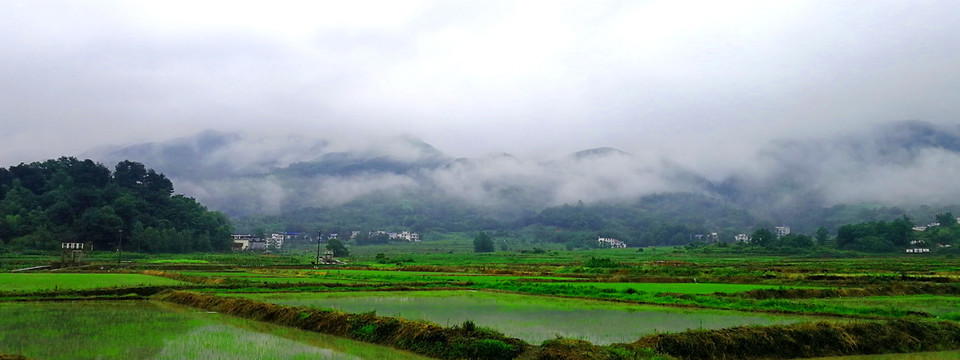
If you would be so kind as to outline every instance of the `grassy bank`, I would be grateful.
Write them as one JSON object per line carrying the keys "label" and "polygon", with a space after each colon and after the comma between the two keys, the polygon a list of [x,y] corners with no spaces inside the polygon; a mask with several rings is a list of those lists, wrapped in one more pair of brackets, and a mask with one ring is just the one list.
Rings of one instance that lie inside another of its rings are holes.
{"label": "grassy bank", "polygon": [[786,299],[819,298],[858,297],[877,296],[908,295],[926,294],[931,295],[960,295],[960,284],[912,283],[897,283],[888,285],[858,288],[834,289],[799,288],[758,289],[731,294],[733,296],[756,299]]}
{"label": "grassy bank", "polygon": [[895,321],[840,323],[823,322],[776,326],[752,327],[740,327],[716,330],[698,330],[672,334],[663,334],[644,337],[633,344],[637,348],[653,348],[658,352],[685,359],[723,360],[730,359],[788,359],[831,356],[935,351],[960,348],[960,324],[953,322],[939,322],[916,320],[893,320]]}
{"label": "grassy bank", "polygon": [[156,299],[266,322],[345,337],[367,342],[385,345],[443,359],[475,358],[490,359],[513,359],[530,346],[521,340],[506,337],[490,330],[476,327],[471,321],[458,326],[446,328],[436,325],[402,319],[377,316],[373,313],[351,314],[300,307],[291,307],[235,298],[226,298],[184,291],[171,291],[157,295]]}

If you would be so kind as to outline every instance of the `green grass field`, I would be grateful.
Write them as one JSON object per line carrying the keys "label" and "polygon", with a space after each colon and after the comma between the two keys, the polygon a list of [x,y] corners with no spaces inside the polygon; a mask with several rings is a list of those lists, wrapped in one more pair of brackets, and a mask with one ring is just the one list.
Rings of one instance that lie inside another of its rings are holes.
{"label": "green grass field", "polygon": [[187,283],[165,278],[138,274],[112,274],[92,273],[86,274],[70,273],[0,273],[0,291],[5,292],[13,291],[26,292],[49,290],[65,290],[125,287],[160,285],[182,285]]}
{"label": "green grass field", "polygon": [[[339,309],[353,314],[376,310],[378,315],[423,319],[451,328],[469,320],[483,328],[491,328],[536,344],[562,336],[603,344],[634,341],[645,334],[748,325],[783,324],[825,317],[840,322],[898,319],[907,321],[960,320],[960,297],[949,288],[960,276],[960,259],[945,257],[905,257],[807,258],[796,256],[705,254],[682,248],[566,250],[551,245],[538,252],[501,251],[475,255],[467,238],[455,234],[435,241],[352,247],[353,255],[343,258],[348,266],[310,266],[314,252],[194,254],[124,254],[124,262],[119,267],[113,253],[90,254],[97,271],[123,271],[111,273],[0,273],[0,289],[7,297],[0,305],[39,297],[71,308],[65,300],[94,295],[106,300],[118,295],[71,294],[68,290],[188,285],[206,296],[241,296],[275,303]],[[233,351],[268,356],[243,344],[261,341],[284,358],[312,357],[353,358],[352,352],[338,350],[319,342],[293,342],[225,329],[223,323],[208,323],[201,328],[214,330],[195,341],[176,336],[193,331],[168,324],[157,331],[178,341],[177,347],[146,341],[150,358],[200,357],[204,348],[228,358],[244,358]],[[878,291],[894,286],[928,295],[850,297],[817,299],[804,292],[769,292],[791,298],[761,300],[736,294],[748,290],[811,288],[864,290],[862,294],[900,294],[913,292]],[[57,259],[51,255],[7,256],[0,261],[0,272]],[[118,325],[98,330],[121,339],[133,328]],[[12,316],[20,326],[32,326],[29,318]],[[909,354],[863,360],[912,359]],[[0,348],[0,352],[22,353],[29,345],[18,348]],[[123,346],[111,345],[97,350],[117,359],[109,349]],[[55,321],[36,315],[41,328]],[[125,321],[118,317],[99,315],[103,321]],[[380,252],[392,259],[381,263],[375,260]],[[938,359],[939,353],[923,353],[921,358]],[[262,322],[252,322],[241,327],[249,331]],[[301,335],[280,335],[288,341]],[[283,330],[268,330],[272,337]],[[180,319],[188,326],[196,320]],[[58,290],[56,294],[31,293]]]}

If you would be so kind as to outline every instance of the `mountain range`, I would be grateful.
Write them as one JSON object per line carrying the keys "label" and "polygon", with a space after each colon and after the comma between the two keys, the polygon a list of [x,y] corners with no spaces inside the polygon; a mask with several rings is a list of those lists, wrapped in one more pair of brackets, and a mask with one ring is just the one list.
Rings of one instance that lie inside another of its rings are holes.
{"label": "mountain range", "polygon": [[903,121],[827,137],[769,140],[749,159],[739,159],[720,178],[707,176],[663,156],[630,153],[613,148],[588,149],[552,159],[527,159],[504,153],[472,158],[454,158],[418,139],[406,135],[358,145],[302,136],[261,136],[239,132],[204,131],[193,136],[161,142],[95,148],[81,155],[106,164],[132,159],[166,174],[176,184],[176,190],[233,217],[286,214],[321,209],[332,211],[356,208],[372,202],[410,204],[436,211],[462,211],[476,217],[505,222],[527,222],[546,209],[567,204],[634,206],[659,194],[658,206],[670,207],[668,194],[689,194],[676,197],[710,227],[711,208],[742,211],[750,216],[728,226],[758,226],[762,224],[790,224],[804,230],[841,221],[875,220],[909,214],[922,217],[960,202],[960,127],[936,125],[918,121]]}

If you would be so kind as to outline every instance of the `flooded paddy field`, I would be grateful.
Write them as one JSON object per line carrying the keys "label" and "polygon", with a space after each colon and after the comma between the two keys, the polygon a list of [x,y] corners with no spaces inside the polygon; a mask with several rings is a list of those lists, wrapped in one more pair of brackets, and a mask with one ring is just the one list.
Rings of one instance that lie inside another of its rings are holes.
{"label": "flooded paddy field", "polygon": [[152,301],[85,301],[81,302],[9,302],[0,304],[0,353],[19,354],[38,359],[309,359],[425,359],[417,355],[381,346],[254,321]]}
{"label": "flooded paddy field", "polygon": [[535,344],[560,336],[585,340],[598,344],[633,341],[644,335],[666,332],[678,332],[690,329],[715,329],[746,325],[770,325],[822,320],[816,317],[780,315],[719,310],[691,309],[600,301],[478,291],[408,291],[404,292],[283,293],[234,294],[230,295],[284,305],[316,307],[354,313],[374,311],[381,316],[397,316],[409,319],[430,321],[447,326],[470,320],[481,326],[488,327]]}

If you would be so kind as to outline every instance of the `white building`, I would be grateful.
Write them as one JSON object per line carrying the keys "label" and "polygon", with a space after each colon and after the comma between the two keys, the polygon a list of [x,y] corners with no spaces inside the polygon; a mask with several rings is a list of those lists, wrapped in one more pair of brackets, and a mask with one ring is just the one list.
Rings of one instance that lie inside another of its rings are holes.
{"label": "white building", "polygon": [[627,246],[623,241],[616,239],[599,237],[598,239],[598,243],[602,246],[604,246],[612,248],[626,248]]}
{"label": "white building", "polygon": [[792,232],[791,231],[790,227],[784,226],[777,226],[779,227],[775,227],[776,234],[778,237],[788,235]]}
{"label": "white building", "polygon": [[406,231],[404,231],[399,234],[398,233],[398,238],[402,239],[409,242],[420,242],[420,236],[418,233],[414,233]]}
{"label": "white building", "polygon": [[750,239],[748,235],[746,234],[741,234],[743,233],[735,235],[735,239],[737,242],[741,242],[745,243],[749,242]]}
{"label": "white building", "polygon": [[267,247],[274,250],[279,250],[282,248],[284,241],[287,237],[287,235],[282,233],[275,233],[270,235],[272,236],[267,240]]}
{"label": "white building", "polygon": [[906,253],[929,253],[931,249],[927,248],[908,248],[907,250],[906,248]]}

